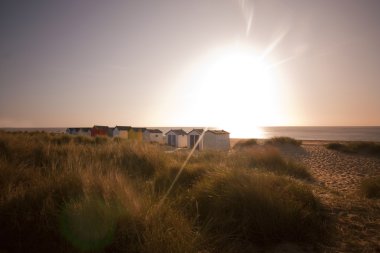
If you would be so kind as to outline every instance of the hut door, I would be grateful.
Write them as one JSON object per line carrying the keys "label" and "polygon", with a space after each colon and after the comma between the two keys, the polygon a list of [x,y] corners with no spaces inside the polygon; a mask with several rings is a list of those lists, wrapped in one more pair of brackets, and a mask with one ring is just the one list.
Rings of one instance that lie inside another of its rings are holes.
{"label": "hut door", "polygon": [[195,135],[190,135],[190,148],[193,148],[195,144],[195,137],[194,139]]}
{"label": "hut door", "polygon": [[[198,142],[199,138],[199,135],[195,135],[194,138],[194,145]],[[199,149],[199,143],[196,148],[198,151]]]}
{"label": "hut door", "polygon": [[174,135],[169,135],[169,145],[175,147],[176,145],[176,136]]}
{"label": "hut door", "polygon": [[168,135],[168,142],[169,146],[173,146],[172,143],[172,135]]}

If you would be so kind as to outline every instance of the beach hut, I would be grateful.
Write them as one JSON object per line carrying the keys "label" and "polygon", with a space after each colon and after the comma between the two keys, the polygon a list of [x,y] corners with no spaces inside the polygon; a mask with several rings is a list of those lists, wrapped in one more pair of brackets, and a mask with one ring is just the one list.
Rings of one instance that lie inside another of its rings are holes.
{"label": "beach hut", "polygon": [[180,129],[173,129],[166,133],[166,143],[170,146],[176,147],[179,148],[187,147],[187,134],[184,130]]}
{"label": "beach hut", "polygon": [[128,138],[128,134],[130,129],[131,129],[131,126],[116,126],[113,130],[112,135],[113,137]]}
{"label": "beach hut", "polygon": [[202,144],[203,149],[208,149],[225,150],[229,150],[230,148],[230,141],[229,132],[222,130],[207,130],[204,135],[203,137]]}
{"label": "beach hut", "polygon": [[108,136],[109,134],[109,127],[107,126],[94,125],[92,129],[91,130],[91,135],[92,137],[101,136]]}
{"label": "beach hut", "polygon": [[144,141],[157,143],[162,144],[164,143],[164,139],[162,131],[158,129],[146,129],[144,132]]}
{"label": "beach hut", "polygon": [[[200,137],[204,131],[204,129],[194,129],[188,133],[188,137],[187,138],[188,146],[189,148],[193,148],[198,141]],[[196,149],[201,150],[203,149],[203,139],[202,139],[197,146]]]}
{"label": "beach hut", "polygon": [[77,127],[75,128],[67,128],[66,131],[67,134],[76,135],[87,136],[91,136],[91,128],[81,128]]}
{"label": "beach hut", "polygon": [[84,136],[91,136],[91,128],[79,128],[78,132],[77,130],[77,135]]}
{"label": "beach hut", "polygon": [[80,128],[67,128],[66,131],[67,134],[76,135],[79,131]]}

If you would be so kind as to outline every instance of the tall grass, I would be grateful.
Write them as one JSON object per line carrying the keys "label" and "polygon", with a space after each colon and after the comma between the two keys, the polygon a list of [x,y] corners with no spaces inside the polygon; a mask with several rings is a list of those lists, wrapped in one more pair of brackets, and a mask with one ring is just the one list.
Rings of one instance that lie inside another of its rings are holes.
{"label": "tall grass", "polygon": [[278,175],[288,176],[309,181],[313,179],[310,173],[306,167],[301,164],[296,162],[293,160],[284,158],[279,152],[278,150],[272,147],[263,146],[249,149],[242,150],[233,153],[228,161],[229,165],[233,167],[242,168],[240,167],[255,169],[259,170],[263,172],[270,172],[274,173]]}
{"label": "tall grass", "polygon": [[241,140],[236,143],[234,147],[236,149],[247,148],[257,145],[258,143],[256,139],[249,139],[247,140]]}
{"label": "tall grass", "polygon": [[[323,226],[319,203],[305,184],[287,177],[299,178],[290,169],[289,162],[268,150],[261,151],[249,150],[229,153],[213,151],[196,153],[184,170],[164,205],[157,206],[168,189],[187,155],[187,152],[166,154],[160,146],[117,139],[96,138],[40,133],[0,133],[0,251],[15,252],[222,252],[224,247],[238,251],[244,248],[273,244],[284,241],[311,243]],[[281,173],[280,167],[286,167]]]}
{"label": "tall grass", "polygon": [[216,240],[223,245],[239,241],[244,241],[254,243],[258,245],[272,245],[278,242],[288,241],[293,242],[310,242],[323,237],[323,218],[321,214],[320,204],[306,185],[287,178],[255,172],[251,170],[226,170],[211,173],[205,177],[189,192],[189,215],[196,215],[199,224],[210,238]]}
{"label": "tall grass", "polygon": [[361,184],[361,190],[364,195],[369,198],[380,198],[380,176],[374,176],[376,177],[371,177],[363,180]]}
{"label": "tall grass", "polygon": [[302,142],[301,140],[297,140],[293,138],[289,137],[285,137],[281,136],[282,137],[274,137],[270,139],[265,141],[266,144],[270,144],[274,145],[279,144],[288,144],[292,145],[299,146],[303,143]]}
{"label": "tall grass", "polygon": [[341,152],[355,154],[364,154],[374,156],[380,158],[380,145],[379,143],[369,142],[356,142],[338,143],[334,142],[326,145],[327,148],[332,150],[336,150]]}

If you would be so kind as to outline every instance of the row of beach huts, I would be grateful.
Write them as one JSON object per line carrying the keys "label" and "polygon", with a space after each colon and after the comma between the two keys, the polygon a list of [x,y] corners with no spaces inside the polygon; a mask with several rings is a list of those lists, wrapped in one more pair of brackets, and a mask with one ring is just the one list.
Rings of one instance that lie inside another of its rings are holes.
{"label": "row of beach huts", "polygon": [[[193,148],[201,137],[197,147],[198,150],[210,149],[225,150],[229,150],[230,146],[230,141],[229,132],[222,130],[214,130],[194,129],[189,132],[187,132],[182,129],[172,129],[164,134],[161,130],[157,129],[140,128],[128,126],[118,126],[112,127],[95,125],[91,128],[67,128],[66,133],[68,134],[84,136],[90,136],[94,137],[99,136],[117,137],[130,140],[141,141],[164,144],[177,148]],[[202,134],[204,138],[201,138]]]}

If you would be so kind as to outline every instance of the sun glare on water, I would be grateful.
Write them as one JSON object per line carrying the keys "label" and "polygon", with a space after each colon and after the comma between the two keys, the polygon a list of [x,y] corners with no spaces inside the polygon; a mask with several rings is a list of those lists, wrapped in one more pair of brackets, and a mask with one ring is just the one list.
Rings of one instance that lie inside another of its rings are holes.
{"label": "sun glare on water", "polygon": [[231,137],[250,137],[261,138],[258,126],[276,124],[276,86],[275,77],[271,70],[270,65],[266,62],[251,48],[238,46],[228,48],[224,48],[220,50],[216,50],[203,59],[200,64],[196,65],[192,75],[191,82],[193,89],[190,100],[193,113],[193,118],[197,118],[203,124],[225,129],[231,132]]}

